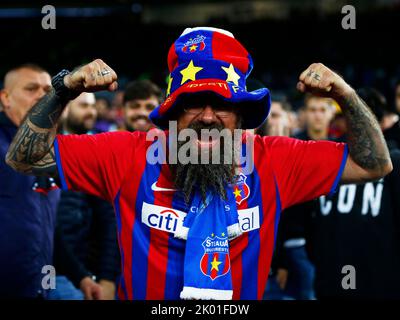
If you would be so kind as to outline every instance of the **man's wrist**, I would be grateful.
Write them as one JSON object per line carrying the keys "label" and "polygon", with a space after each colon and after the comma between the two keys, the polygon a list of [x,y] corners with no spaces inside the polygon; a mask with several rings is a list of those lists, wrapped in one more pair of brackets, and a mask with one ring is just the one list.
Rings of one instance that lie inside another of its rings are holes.
{"label": "man's wrist", "polygon": [[68,70],[64,69],[61,71],[56,75],[52,78],[52,87],[53,85],[55,95],[60,99],[63,104],[65,104],[79,96],[80,92],[75,91],[69,88],[68,85],[68,77],[70,73]]}
{"label": "man's wrist", "polygon": [[341,90],[337,93],[334,94],[332,98],[338,102],[339,104],[346,103],[346,101],[355,94],[355,91],[350,85],[346,84],[346,86]]}

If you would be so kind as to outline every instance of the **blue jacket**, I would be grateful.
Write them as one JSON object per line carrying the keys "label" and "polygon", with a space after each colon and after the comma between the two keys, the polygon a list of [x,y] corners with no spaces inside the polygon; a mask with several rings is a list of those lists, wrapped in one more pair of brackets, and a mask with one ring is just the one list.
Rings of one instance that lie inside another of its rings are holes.
{"label": "blue jacket", "polygon": [[44,294],[41,283],[44,276],[42,270],[43,266],[52,264],[53,241],[56,215],[56,208],[61,191],[57,189],[52,190],[55,185],[53,180],[48,178],[23,175],[10,168],[5,162],[5,155],[18,128],[0,111],[0,297],[36,297],[42,293]]}

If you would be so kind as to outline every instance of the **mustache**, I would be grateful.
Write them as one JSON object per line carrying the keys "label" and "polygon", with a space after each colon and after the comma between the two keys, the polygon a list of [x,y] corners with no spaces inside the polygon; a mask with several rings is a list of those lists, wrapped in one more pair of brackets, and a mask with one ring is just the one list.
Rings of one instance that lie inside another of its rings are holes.
{"label": "mustache", "polygon": [[207,124],[200,121],[195,121],[197,122],[191,123],[188,127],[188,128],[194,130],[200,138],[201,134],[201,130],[209,130],[218,129],[216,130],[221,131],[226,128],[225,127],[224,125],[216,123]]}
{"label": "mustache", "polygon": [[96,116],[90,114],[90,115],[85,116],[83,117],[83,121],[89,120],[93,120],[96,119]]}
{"label": "mustache", "polygon": [[145,121],[150,122],[149,118],[147,116],[141,115],[135,115],[137,116],[133,116],[128,119],[132,122],[139,120],[147,120]]}

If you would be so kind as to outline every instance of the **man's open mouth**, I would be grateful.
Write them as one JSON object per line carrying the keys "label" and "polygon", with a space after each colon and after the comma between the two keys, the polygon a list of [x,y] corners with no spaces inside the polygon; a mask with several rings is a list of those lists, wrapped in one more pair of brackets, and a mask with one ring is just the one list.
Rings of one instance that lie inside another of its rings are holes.
{"label": "man's open mouth", "polygon": [[207,139],[197,139],[197,144],[198,144],[200,148],[211,148],[217,145],[218,141],[219,141],[218,139],[214,139],[210,137]]}

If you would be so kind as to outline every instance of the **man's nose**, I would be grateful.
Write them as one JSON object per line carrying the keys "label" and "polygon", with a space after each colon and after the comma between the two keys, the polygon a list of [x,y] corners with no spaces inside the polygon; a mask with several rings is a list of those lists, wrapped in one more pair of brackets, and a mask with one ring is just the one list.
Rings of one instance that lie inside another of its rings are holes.
{"label": "man's nose", "polygon": [[90,112],[89,112],[93,117],[97,117],[97,113],[98,113],[96,108],[90,108]]}
{"label": "man's nose", "polygon": [[141,106],[141,108],[137,110],[137,114],[140,115],[148,117],[151,112],[151,111],[147,109],[147,108],[143,106],[142,108]]}
{"label": "man's nose", "polygon": [[203,121],[205,123],[212,123],[216,121],[217,120],[215,115],[214,111],[211,106],[207,105],[204,109],[204,110],[201,114],[199,120]]}

